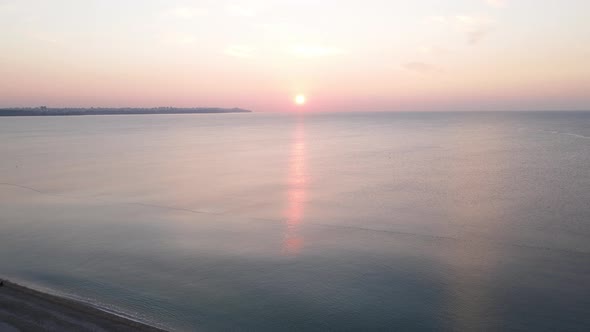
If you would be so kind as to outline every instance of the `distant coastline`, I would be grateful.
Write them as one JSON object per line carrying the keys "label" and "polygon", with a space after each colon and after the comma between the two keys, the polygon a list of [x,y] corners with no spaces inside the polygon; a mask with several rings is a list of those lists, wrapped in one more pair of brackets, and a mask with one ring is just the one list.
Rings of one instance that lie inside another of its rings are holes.
{"label": "distant coastline", "polygon": [[178,108],[168,107],[146,108],[58,108],[38,107],[36,108],[0,108],[0,116],[71,116],[94,115],[130,115],[153,114],[193,114],[216,113],[248,113],[253,111],[239,108],[207,108],[203,107],[191,108]]}

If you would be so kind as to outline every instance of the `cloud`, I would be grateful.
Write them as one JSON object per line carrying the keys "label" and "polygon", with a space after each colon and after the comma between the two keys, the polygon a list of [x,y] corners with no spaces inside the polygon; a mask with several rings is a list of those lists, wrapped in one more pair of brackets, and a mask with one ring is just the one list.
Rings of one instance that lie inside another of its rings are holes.
{"label": "cloud", "polygon": [[486,3],[491,6],[497,8],[503,8],[507,6],[508,2],[508,0],[485,0]]}
{"label": "cloud", "polygon": [[493,30],[493,21],[487,18],[482,17],[470,16],[456,16],[455,19],[458,28],[463,31],[467,34],[467,38],[468,44],[473,45],[479,42]]}
{"label": "cloud", "polygon": [[420,48],[420,52],[425,55],[432,55],[436,56],[445,55],[449,53],[449,50],[444,47],[438,46],[424,46]]}
{"label": "cloud", "polygon": [[203,8],[195,7],[174,7],[176,8],[171,8],[163,12],[162,15],[164,18],[175,19],[183,19],[187,20],[208,15],[208,10]]}
{"label": "cloud", "polygon": [[256,50],[252,47],[247,45],[229,45],[224,52],[224,53],[229,56],[243,58],[252,57],[254,54]]}
{"label": "cloud", "polygon": [[434,73],[442,71],[436,66],[427,63],[421,62],[409,62],[407,63],[402,64],[402,67],[410,71],[412,71],[420,73]]}
{"label": "cloud", "polygon": [[225,8],[230,16],[241,17],[252,17],[256,15],[256,11],[254,9],[238,5],[230,5]]}
{"label": "cloud", "polygon": [[424,19],[424,23],[431,24],[440,24],[445,25],[449,23],[450,18],[446,16],[429,16]]}
{"label": "cloud", "polygon": [[161,33],[157,34],[156,37],[160,42],[167,44],[187,45],[195,43],[196,39],[194,35],[187,33],[180,32],[176,31],[168,31]]}
{"label": "cloud", "polygon": [[13,3],[0,3],[0,14],[4,13],[8,13],[13,12],[16,8],[15,4]]}
{"label": "cloud", "polygon": [[336,48],[321,46],[322,45],[297,44],[296,45],[292,45],[289,49],[291,53],[297,56],[306,58],[319,57],[333,56],[340,55],[346,53],[344,50]]}
{"label": "cloud", "polygon": [[60,38],[57,37],[57,36],[46,31],[37,31],[30,34],[31,38],[32,38],[45,43],[54,44],[60,43]]}
{"label": "cloud", "polygon": [[430,16],[425,19],[425,23],[435,25],[439,25],[451,27],[465,34],[467,39],[467,44],[474,45],[478,43],[492,31],[495,24],[494,20],[481,16],[459,15],[455,16]]}

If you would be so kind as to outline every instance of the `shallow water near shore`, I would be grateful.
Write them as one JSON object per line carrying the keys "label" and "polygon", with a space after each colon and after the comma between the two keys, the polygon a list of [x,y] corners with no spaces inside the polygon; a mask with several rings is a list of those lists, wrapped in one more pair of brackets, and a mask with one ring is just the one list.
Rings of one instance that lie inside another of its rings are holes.
{"label": "shallow water near shore", "polygon": [[585,331],[590,329],[590,133],[590,112],[502,112],[494,113],[412,113],[164,115],[0,118],[0,275],[31,286],[84,301],[171,330],[402,330],[484,330]]}

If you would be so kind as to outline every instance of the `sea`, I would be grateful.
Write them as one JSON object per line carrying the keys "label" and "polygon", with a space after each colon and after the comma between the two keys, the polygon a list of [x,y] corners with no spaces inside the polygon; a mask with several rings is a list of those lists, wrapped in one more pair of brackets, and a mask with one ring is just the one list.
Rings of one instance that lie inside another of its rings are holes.
{"label": "sea", "polygon": [[174,331],[590,331],[590,112],[471,112],[325,113],[303,112],[296,114],[261,113],[233,114],[74,116],[58,117],[0,117],[0,276],[43,291],[72,298],[114,313]]}

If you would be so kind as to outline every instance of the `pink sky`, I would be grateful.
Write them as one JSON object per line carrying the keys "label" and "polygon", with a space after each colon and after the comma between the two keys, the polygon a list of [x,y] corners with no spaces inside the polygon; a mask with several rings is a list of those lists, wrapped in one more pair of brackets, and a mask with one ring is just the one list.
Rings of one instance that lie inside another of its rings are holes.
{"label": "pink sky", "polygon": [[497,110],[590,110],[590,23],[587,19],[590,2],[583,0],[546,1],[521,0],[387,1],[309,1],[202,1],[112,0],[66,1],[0,0],[0,20],[4,23],[0,33],[0,107],[24,106],[77,107],[102,106],[111,107],[200,106],[241,107],[259,111],[287,111],[295,109],[292,98],[299,93],[307,96],[306,111]]}

